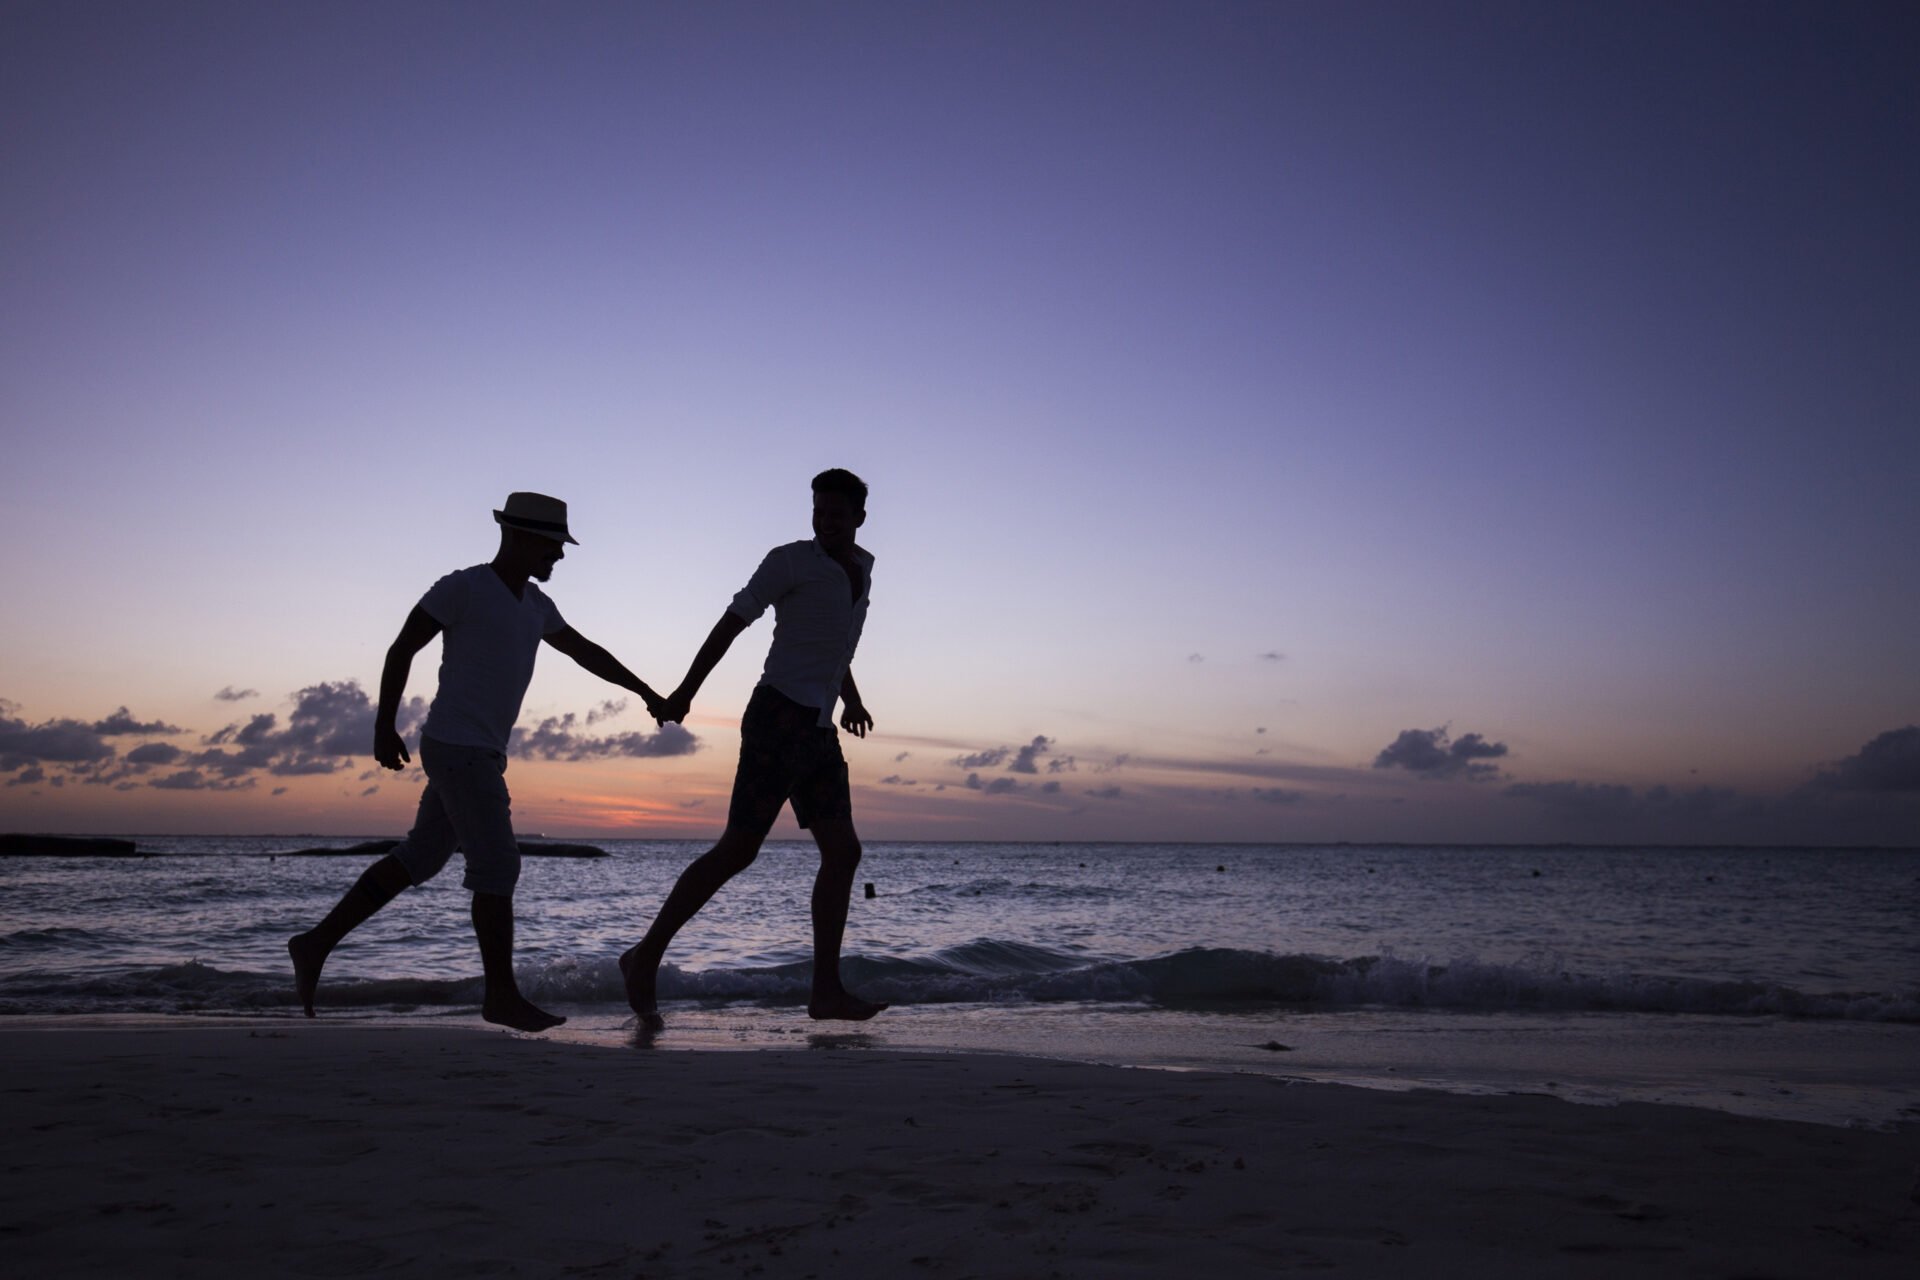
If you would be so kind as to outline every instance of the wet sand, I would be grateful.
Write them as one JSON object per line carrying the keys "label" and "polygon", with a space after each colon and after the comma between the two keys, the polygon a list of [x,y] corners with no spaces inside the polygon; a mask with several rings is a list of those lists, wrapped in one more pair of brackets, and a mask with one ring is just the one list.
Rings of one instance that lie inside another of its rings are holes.
{"label": "wet sand", "polygon": [[30,1275],[290,1274],[941,1277],[1265,1276],[1296,1269],[1360,1276],[1911,1276],[1920,1262],[1920,1130],[1871,1132],[1654,1105],[1584,1106],[1549,1097],[1392,1093],[1255,1076],[1135,1070],[1020,1058],[819,1048],[740,1053],[669,1051],[557,1043],[475,1027],[402,1027],[277,1021],[117,1026],[42,1019],[0,1026],[0,1089],[6,1097],[0,1235],[11,1268]]}

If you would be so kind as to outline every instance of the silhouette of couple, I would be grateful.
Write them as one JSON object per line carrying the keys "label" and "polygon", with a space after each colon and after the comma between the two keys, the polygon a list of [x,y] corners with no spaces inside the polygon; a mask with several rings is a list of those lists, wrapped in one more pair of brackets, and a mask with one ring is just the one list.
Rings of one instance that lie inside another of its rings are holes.
{"label": "silhouette of couple", "polygon": [[860,846],[852,820],[848,772],[834,727],[833,706],[842,703],[839,726],[862,738],[872,726],[850,668],[867,613],[872,558],[854,539],[865,518],[866,485],[853,473],[835,467],[812,479],[812,538],[773,548],[715,624],[675,692],[663,698],[604,649],[570,627],[535,581],[547,582],[571,537],[565,502],[537,493],[513,493],[493,516],[500,527],[499,549],[491,562],[450,573],[434,584],[409,615],[384,659],[373,749],[380,765],[398,771],[411,759],[395,723],[413,658],[436,634],[444,638],[439,681],[418,745],[426,780],[413,828],[402,842],[365,871],[318,925],[288,940],[299,1001],[310,1018],[324,961],[345,936],[409,886],[424,884],[460,849],[486,984],[481,1015],[491,1023],[538,1032],[565,1021],[526,1000],[513,975],[513,891],[521,868],[505,781],[506,749],[542,640],[600,678],[634,692],[660,724],[684,720],[694,695],[740,633],[771,606],[777,620],[764,672],[741,721],[741,751],[725,829],[717,844],[683,871],[643,938],[619,958],[628,1001],[644,1028],[659,1029],[656,975],[671,939],[729,879],[750,865],[785,803],[817,842],[822,859],[811,897],[815,965],[808,1011],[815,1020],[865,1020],[887,1007],[847,992],[839,973],[840,951]]}

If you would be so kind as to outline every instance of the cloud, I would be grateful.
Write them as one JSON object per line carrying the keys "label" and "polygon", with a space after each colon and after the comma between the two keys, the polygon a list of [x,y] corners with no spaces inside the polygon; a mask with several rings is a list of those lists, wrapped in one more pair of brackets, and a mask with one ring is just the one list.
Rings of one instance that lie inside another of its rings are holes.
{"label": "cloud", "polygon": [[1280,788],[1265,788],[1256,786],[1249,789],[1249,794],[1255,799],[1269,804],[1290,805],[1298,803],[1304,798],[1304,793]]}
{"label": "cloud", "polygon": [[[259,713],[202,737],[199,751],[189,751],[170,743],[143,742],[117,757],[111,738],[134,735],[177,734],[185,731],[162,721],[140,721],[124,705],[103,719],[88,723],[65,718],[32,725],[10,717],[0,718],[0,772],[39,762],[58,764],[68,776],[90,785],[113,785],[124,791],[126,780],[160,766],[183,766],[144,785],[165,790],[238,790],[252,785],[258,772],[287,776],[330,773],[347,765],[353,756],[370,754],[374,707],[356,681],[313,684],[298,693],[284,729],[275,713]],[[425,717],[426,702],[416,697],[401,706],[397,723],[403,733],[414,732]]]}
{"label": "cloud", "polygon": [[1859,752],[1823,769],[1811,785],[1823,790],[1877,793],[1920,792],[1920,726],[1907,726],[1881,733],[1864,745]]}
{"label": "cloud", "polygon": [[1078,772],[1076,756],[1069,755],[1048,760],[1047,771],[1050,775],[1066,772]]}
{"label": "cloud", "polygon": [[44,770],[38,765],[30,765],[19,772],[7,782],[7,786],[11,787],[36,784],[45,781],[47,776]]}
{"label": "cloud", "polygon": [[1003,776],[983,781],[978,773],[969,773],[964,785],[968,789],[981,792],[988,795],[1001,795],[1014,793],[1023,789],[1023,784],[1012,778]]}
{"label": "cloud", "polygon": [[1118,799],[1123,793],[1122,788],[1116,785],[1110,785],[1104,787],[1086,790],[1085,794],[1099,799],[1108,800]]}
{"label": "cloud", "polygon": [[883,785],[890,785],[911,786],[918,785],[917,780],[905,779],[896,773],[878,780]]}
{"label": "cloud", "polygon": [[9,715],[0,717],[0,771],[9,771],[40,762],[74,765],[101,761],[112,758],[115,750],[102,740],[102,736],[94,725],[69,719],[49,720],[36,725]]}
{"label": "cloud", "polygon": [[160,721],[142,722],[136,720],[125,706],[121,706],[106,718],[91,725],[94,732],[103,736],[177,734],[185,731]]}
{"label": "cloud", "polygon": [[1498,767],[1474,762],[1479,760],[1505,757],[1509,751],[1504,743],[1488,743],[1479,733],[1468,733],[1450,743],[1448,730],[1445,726],[1429,730],[1411,729],[1402,731],[1394,742],[1380,752],[1373,763],[1374,769],[1401,768],[1420,776],[1432,778],[1464,777],[1476,781],[1488,780],[1499,776]]}
{"label": "cloud", "polygon": [[956,757],[950,762],[961,769],[976,769],[996,766],[1005,761],[1012,752],[1012,747],[1003,746]]}
{"label": "cloud", "polygon": [[912,752],[903,750],[894,757],[894,762],[897,763],[903,762],[911,756]]}
{"label": "cloud", "polygon": [[1285,655],[1277,651],[1268,651],[1258,655],[1259,660],[1267,662],[1279,662],[1285,660]]}
{"label": "cloud", "polygon": [[1057,780],[1050,780],[1040,785],[1039,791],[1043,794],[1058,794],[1062,789],[1062,784]]}
{"label": "cloud", "polygon": [[213,695],[215,699],[228,702],[242,701],[259,696],[258,691],[251,688],[237,690],[230,685],[224,687]]}
{"label": "cloud", "polygon": [[269,713],[254,716],[245,728],[238,724],[229,724],[202,739],[203,745],[216,746],[235,740],[241,732],[249,732],[250,738],[257,739],[262,732],[271,730],[277,722],[277,717]]}
{"label": "cloud", "polygon": [[148,781],[146,785],[154,789],[171,790],[189,790],[234,791],[252,789],[255,784],[255,778],[209,778],[197,769],[186,769]]}
{"label": "cloud", "polygon": [[[203,739],[206,749],[190,757],[187,763],[197,769],[209,769],[232,781],[261,770],[282,777],[323,775],[348,767],[353,758],[371,755],[376,706],[356,680],[312,684],[298,691],[284,729],[275,713],[265,712],[253,715],[244,723],[230,724]],[[404,701],[397,711],[396,726],[405,737],[415,733],[425,718],[426,702],[417,697]]]}
{"label": "cloud", "polygon": [[515,729],[507,753],[514,758],[575,761],[613,757],[646,758],[670,757],[690,754],[698,750],[698,738],[678,723],[668,723],[652,733],[632,732],[592,738],[575,732],[576,715],[569,713],[560,717],[547,717],[531,730]]}
{"label": "cloud", "polygon": [[610,699],[602,701],[599,706],[587,713],[585,723],[590,726],[619,715],[625,711],[629,702],[624,699]]}
{"label": "cloud", "polygon": [[1054,741],[1042,735],[1038,735],[1029,744],[1020,748],[1012,762],[1008,766],[1008,771],[1017,773],[1034,774],[1038,772],[1035,761],[1038,756],[1048,753]]}
{"label": "cloud", "polygon": [[1195,664],[1204,663],[1206,660],[1203,654],[1195,652],[1189,654],[1186,661],[1191,664]]}
{"label": "cloud", "polygon": [[[347,766],[347,761],[317,756],[301,756],[274,760],[266,767],[272,775],[284,777],[309,776],[329,774]],[[223,771],[231,773],[253,767],[245,762],[249,759],[243,754],[231,766],[223,762]]]}
{"label": "cloud", "polygon": [[[356,680],[317,683],[299,691],[285,731],[272,738],[263,731],[252,738],[253,724],[236,741],[270,743],[278,755],[302,758],[327,757],[350,757],[370,754],[374,735],[375,706]],[[417,697],[401,708],[397,721],[403,736],[425,719],[425,704]]]}

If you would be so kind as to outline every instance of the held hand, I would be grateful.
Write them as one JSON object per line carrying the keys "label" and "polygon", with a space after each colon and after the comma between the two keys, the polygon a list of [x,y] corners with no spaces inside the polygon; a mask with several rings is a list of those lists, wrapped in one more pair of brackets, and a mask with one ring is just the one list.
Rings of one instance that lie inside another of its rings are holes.
{"label": "held hand", "polygon": [[411,759],[403,739],[391,725],[376,726],[374,752],[377,762],[388,770],[400,771]]}
{"label": "held hand", "polygon": [[861,703],[849,703],[844,706],[840,722],[842,728],[857,737],[863,738],[873,727],[874,720]]}
{"label": "held hand", "polygon": [[652,693],[643,694],[643,700],[646,712],[651,717],[655,719],[658,725],[664,725],[667,721],[665,700]]}
{"label": "held hand", "polygon": [[690,711],[690,698],[681,691],[677,691],[660,702],[660,709],[656,714],[656,719],[662,724],[670,722],[682,722]]}

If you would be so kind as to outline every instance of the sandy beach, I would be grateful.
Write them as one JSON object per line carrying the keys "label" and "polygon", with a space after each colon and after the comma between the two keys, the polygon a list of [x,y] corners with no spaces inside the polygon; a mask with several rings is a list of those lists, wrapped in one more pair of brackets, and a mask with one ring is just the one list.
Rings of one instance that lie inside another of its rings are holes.
{"label": "sandy beach", "polygon": [[995,1056],[863,1051],[856,1032],[785,1052],[693,1052],[560,1044],[485,1029],[259,1022],[115,1026],[37,1019],[0,1035],[6,1157],[0,1237],[16,1275],[269,1274],[994,1277],[1257,1276],[1298,1269],[1371,1276],[1911,1276],[1920,1260],[1920,1132],[1863,1131],[1647,1105],[1587,1107],[1545,1097],[1392,1093],[1247,1076],[1118,1069]]}

